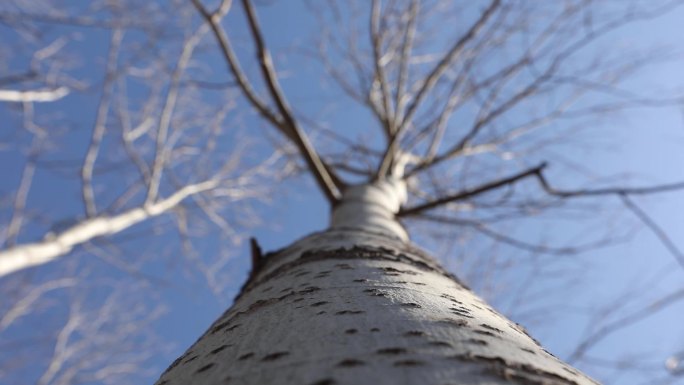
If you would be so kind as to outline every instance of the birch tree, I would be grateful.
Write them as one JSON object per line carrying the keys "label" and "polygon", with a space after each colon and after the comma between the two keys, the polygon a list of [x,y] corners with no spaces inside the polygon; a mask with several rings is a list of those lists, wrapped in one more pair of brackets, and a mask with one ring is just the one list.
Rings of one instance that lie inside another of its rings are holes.
{"label": "birch tree", "polygon": [[[303,188],[320,195],[329,204],[330,227],[267,255],[252,241],[252,272],[233,306],[163,375],[157,383],[470,383],[592,383],[591,379],[544,350],[514,319],[571,333],[566,324],[552,324],[552,315],[575,315],[574,306],[550,309],[547,302],[559,288],[574,282],[582,269],[580,257],[635,236],[635,221],[656,237],[671,260],[666,273],[629,282],[628,291],[592,314],[591,324],[562,358],[606,383],[626,383],[614,370],[641,378],[643,383],[675,383],[657,357],[617,357],[619,347],[600,357],[597,347],[621,332],[681,303],[682,289],[652,293],[652,288],[684,263],[676,238],[651,215],[643,196],[670,197],[683,187],[679,174],[658,183],[598,172],[599,164],[585,164],[581,149],[610,147],[599,134],[608,124],[621,125],[641,109],[669,111],[681,108],[682,94],[675,85],[644,87],[639,76],[675,58],[669,50],[620,41],[621,31],[655,29],[663,18],[680,10],[679,1],[564,1],[560,2],[484,1],[309,1],[309,10],[279,29],[259,19],[275,5],[265,1],[111,1],[80,3],[11,0],[0,5],[4,47],[0,49],[0,108],[9,130],[0,130],[0,149],[12,167],[3,168],[0,267],[0,348],[0,382],[54,384],[99,383],[143,383],[156,377],[170,341],[158,338],[169,297],[199,278],[223,305],[240,278],[230,267],[249,226],[259,221],[277,225],[282,194]],[[252,211],[249,203],[268,196],[277,197],[269,210]],[[577,236],[558,237],[570,223],[587,228]],[[300,22],[309,26],[309,35],[296,37]],[[539,227],[561,228],[550,236]]]}
{"label": "birch tree", "polygon": [[[348,96],[368,110],[383,138],[379,148],[367,142],[347,142],[346,152],[355,155],[336,163],[336,153],[321,155],[308,138],[300,118],[286,96],[252,1],[242,0],[239,7],[246,21],[258,71],[245,71],[248,56],[238,54],[224,20],[234,4],[223,0],[214,10],[195,0],[193,5],[212,30],[230,73],[253,109],[295,147],[331,209],[330,227],[265,256],[253,241],[251,274],[233,305],[158,379],[158,385],[241,383],[354,384],[358,383],[483,384],[505,383],[588,384],[596,382],[547,352],[525,330],[497,312],[413,243],[404,221],[418,220],[469,227],[518,247],[559,254],[579,251],[526,243],[492,230],[490,225],[505,217],[531,215],[531,210],[549,210],[582,199],[615,196],[660,237],[678,263],[684,266],[679,250],[633,201],[634,196],[680,190],[683,182],[644,187],[560,188],[547,175],[548,162],[540,161],[539,144],[577,134],[575,127],[556,122],[566,119],[583,122],[634,106],[679,106],[681,96],[653,98],[630,93],[619,84],[645,64],[638,56],[612,58],[606,53],[585,64],[584,49],[617,29],[662,15],[677,7],[680,2],[632,3],[623,8],[611,3],[573,2],[535,4],[494,0],[469,6],[447,2],[310,3],[321,25],[319,57],[328,75]],[[481,159],[476,182],[455,190],[452,186],[471,158]],[[613,327],[635,321],[629,317],[605,327],[582,343],[570,358],[574,361]],[[437,43],[431,38],[440,34],[449,19],[459,33]],[[517,159],[515,171],[496,163],[506,159]],[[492,218],[464,213],[467,207],[485,212]],[[531,108],[552,94],[555,100],[544,107]],[[340,172],[357,176],[350,183]],[[493,59],[511,53],[504,62]],[[447,41],[442,51],[434,47]]]}

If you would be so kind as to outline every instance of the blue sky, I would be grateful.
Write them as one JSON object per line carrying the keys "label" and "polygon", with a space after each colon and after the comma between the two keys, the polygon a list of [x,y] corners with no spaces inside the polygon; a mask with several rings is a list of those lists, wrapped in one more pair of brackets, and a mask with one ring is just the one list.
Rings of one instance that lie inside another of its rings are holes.
{"label": "blue sky", "polygon": [[[629,241],[553,263],[577,274],[578,284],[570,289],[557,289],[550,280],[535,286],[540,303],[551,302],[555,309],[529,325],[531,332],[558,355],[568,354],[590,320],[585,313],[616,302],[626,290],[635,289],[646,301],[683,286],[684,271],[649,229],[641,227]],[[619,118],[596,123],[580,138],[571,138],[589,146],[562,145],[557,149],[565,160],[596,177],[622,176],[618,182],[638,186],[684,180],[684,125],[680,108],[646,108],[627,111]],[[150,360],[150,371],[158,373],[187,348],[229,304],[249,272],[247,243],[232,246],[232,257],[221,279],[229,280],[222,295],[216,296],[202,282],[201,277],[180,254],[180,245],[172,232],[152,238],[156,226],[169,226],[172,220],[162,218],[150,224],[140,225],[124,235],[138,236],[122,246],[126,254],[157,247],[172,257],[165,263],[144,264],[141,272],[167,282],[168,286],[151,290],[159,294],[141,296],[148,304],[158,300],[169,311],[153,325],[154,329],[172,347]],[[340,92],[323,79],[321,70],[291,45],[306,47],[306,40],[317,33],[316,24],[300,2],[270,2],[258,8],[265,36],[281,74],[283,88],[298,112],[326,120],[330,126],[350,137],[368,134],[376,143],[380,138],[378,127],[370,127],[368,114],[341,98],[336,106],[327,104]],[[326,227],[329,209],[309,177],[289,179],[273,190],[271,203],[254,203],[253,210],[264,222],[247,230],[267,251],[282,247],[307,234]],[[684,48],[681,37],[684,9],[679,9],[654,23],[645,23],[622,30],[604,42],[628,49],[639,47],[670,46],[678,55],[629,81],[628,87],[654,97],[672,87],[684,93],[684,72],[681,65]],[[592,352],[592,356],[611,357],[618,360],[635,353],[645,354],[638,359],[655,371],[671,353],[684,350],[684,306],[677,304],[602,342]],[[95,115],[98,93],[96,88],[73,93],[57,104],[36,105],[36,116],[48,127],[56,116],[62,127],[72,128],[52,159],[80,162]],[[77,178],[53,170],[39,169],[27,205],[51,220],[65,220],[82,215]],[[79,54],[78,76],[97,84],[103,76],[103,58],[107,52],[109,33],[104,29],[50,28],[55,37],[69,33],[71,53]],[[0,151],[1,176],[0,187],[5,207],[18,183],[24,160],[21,151],[26,147],[28,135],[15,128],[20,124],[16,105],[0,104],[0,137],[16,132],[19,146]],[[674,192],[635,200],[680,248],[684,248],[683,192]],[[540,234],[560,243],[591,235],[607,223],[603,220],[575,222],[562,218],[556,221],[542,221],[512,228],[513,233],[525,239],[537,240]],[[93,265],[91,277],[133,279],[82,248],[72,260]],[[587,181],[553,163],[548,177],[560,186],[571,188],[574,183]],[[632,228],[639,223],[612,198],[608,199],[616,228]],[[228,18],[232,31],[241,31],[234,38],[239,53],[248,45],[241,13],[236,8]],[[492,279],[513,288],[532,273],[523,265]],[[69,260],[43,266],[28,276],[32,281],[65,273]],[[244,115],[237,126],[262,136],[274,134],[252,115]],[[36,240],[52,225],[36,223],[25,228],[19,241]],[[225,239],[208,237],[197,247],[199,254],[217,253]],[[226,68],[219,56],[208,54],[203,65],[220,73]],[[12,330],[20,336],[30,335],[40,320],[32,319]],[[16,53],[13,62],[0,70],[9,73],[24,66],[25,53]],[[9,46],[19,38],[7,28],[0,27],[0,40]],[[443,248],[420,236],[416,240],[428,250],[438,255]],[[115,176],[102,177],[102,186],[117,191]],[[643,378],[617,378],[612,383],[642,384]],[[525,254],[505,248],[506,258],[524,260]],[[447,266],[458,267],[453,256],[439,254]],[[57,326],[63,319],[63,313],[53,309],[51,319]],[[260,144],[256,156],[266,155],[271,149]],[[24,371],[14,378],[33,380],[32,373]],[[0,219],[5,224],[9,219],[9,210],[3,210]],[[584,370],[605,374],[600,368],[585,366]],[[63,304],[68,298],[57,296],[51,299]],[[207,35],[206,46],[213,50],[213,40]],[[234,133],[224,137],[228,147],[233,138]],[[499,305],[504,309],[508,304],[504,298]],[[483,243],[482,253],[492,251]]]}

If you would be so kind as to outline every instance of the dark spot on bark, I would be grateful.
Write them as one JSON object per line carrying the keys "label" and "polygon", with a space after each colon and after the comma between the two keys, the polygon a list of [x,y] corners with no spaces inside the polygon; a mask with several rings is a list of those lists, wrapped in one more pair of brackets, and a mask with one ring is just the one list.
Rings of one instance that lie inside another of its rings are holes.
{"label": "dark spot on bark", "polygon": [[271,286],[268,287],[262,290],[262,293],[265,293],[273,289],[273,287]]}
{"label": "dark spot on bark", "polygon": [[444,341],[431,341],[430,340],[429,345],[439,347],[449,347],[453,346],[449,343]]}
{"label": "dark spot on bark", "polygon": [[249,353],[244,354],[239,357],[238,356],[238,360],[242,360],[240,361],[246,360],[254,356],[254,353],[251,352]]}
{"label": "dark spot on bark", "polygon": [[276,352],[267,355],[263,357],[261,361],[274,361],[283,357],[290,354],[288,353],[290,352]]}
{"label": "dark spot on bark", "polygon": [[226,320],[228,321],[225,321],[216,325],[216,326],[211,329],[210,334],[214,334],[226,327],[226,326],[230,324],[231,320]]}
{"label": "dark spot on bark", "polygon": [[471,316],[469,310],[465,308],[450,308],[448,309],[452,311],[452,313],[463,317],[469,318],[473,318],[475,317]]}
{"label": "dark spot on bark", "polygon": [[353,282],[357,282],[359,283],[366,282],[369,280],[365,279],[354,279]]}
{"label": "dark spot on bark", "polygon": [[578,385],[577,382],[563,376],[551,372],[545,371],[532,365],[509,362],[500,357],[490,357],[469,353],[450,357],[466,361],[474,361],[488,364],[485,370],[485,372],[498,376],[510,382],[529,385]]}
{"label": "dark spot on bark", "polygon": [[531,349],[527,348],[520,348],[521,350],[531,354],[536,354],[536,352]]}
{"label": "dark spot on bark", "polygon": [[457,312],[470,313],[470,310],[467,308],[461,306],[459,307],[452,307],[448,309]]}
{"label": "dark spot on bark", "polygon": [[477,345],[488,345],[487,341],[482,340],[478,339],[471,338],[471,339],[466,340],[465,342]]}
{"label": "dark spot on bark", "polygon": [[333,379],[329,378],[325,378],[327,379],[322,379],[315,382],[310,385],[334,385],[338,383]]}
{"label": "dark spot on bark", "polygon": [[316,307],[324,305],[330,303],[326,301],[319,301],[321,302],[317,302],[310,305],[312,307]]}
{"label": "dark spot on bark", "polygon": [[371,328],[370,331],[373,332],[378,332],[381,330],[378,328]]}
{"label": "dark spot on bark", "polygon": [[463,327],[467,325],[468,324],[465,320],[459,319],[454,319],[449,318],[438,321],[441,323],[445,323],[449,325],[449,326],[458,327]]}
{"label": "dark spot on bark", "polygon": [[398,347],[391,347],[389,348],[385,348],[379,349],[375,352],[378,354],[387,355],[395,355],[404,354],[408,352],[408,350],[404,348]]}
{"label": "dark spot on bark", "polygon": [[422,306],[416,303],[403,303],[399,306],[405,307],[414,308],[422,308]]}
{"label": "dark spot on bark", "polygon": [[388,295],[387,293],[375,288],[372,288],[368,289],[363,290],[363,292],[368,293],[369,293],[370,296],[387,297]]}
{"label": "dark spot on bark", "polygon": [[285,288],[280,291],[282,293],[291,291],[293,289],[290,287],[286,288]]}
{"label": "dark spot on bark", "polygon": [[483,310],[483,308],[475,304],[472,304],[472,306],[478,309]]}
{"label": "dark spot on bark", "polygon": [[223,378],[222,382],[225,383],[229,383],[232,379],[232,377],[228,376],[227,376]]}
{"label": "dark spot on bark", "polygon": [[319,287],[314,286],[310,286],[298,292],[298,294],[306,294],[315,292],[321,290]]}
{"label": "dark spot on bark", "polygon": [[348,264],[344,263],[340,263],[342,264],[336,264],[335,267],[345,270],[349,270],[354,269],[353,267]]}
{"label": "dark spot on bark", "polygon": [[165,371],[167,372],[171,370],[179,364],[183,358],[183,356],[181,356],[174,360],[167,370]]}
{"label": "dark spot on bark", "polygon": [[320,312],[316,313],[316,315],[320,315],[328,313],[325,311],[318,311]]}
{"label": "dark spot on bark", "polygon": [[200,373],[208,370],[215,365],[214,363],[210,363],[198,369],[197,370],[195,373]]}
{"label": "dark spot on bark", "polygon": [[401,360],[393,363],[393,366],[420,366],[424,365],[424,362],[423,361],[415,360]]}
{"label": "dark spot on bark", "polygon": [[293,299],[293,303],[299,302],[304,300],[304,298],[298,298],[294,300]]}
{"label": "dark spot on bark", "polygon": [[341,361],[335,366],[342,367],[352,367],[365,365],[365,362],[355,359],[345,359]]}
{"label": "dark spot on bark", "polygon": [[300,277],[311,273],[307,271],[302,271],[304,272],[300,272],[294,275],[294,277]]}
{"label": "dark spot on bark", "polygon": [[499,333],[503,333],[503,331],[495,327],[485,324],[480,324],[480,326],[484,328],[489,330],[498,332]]}
{"label": "dark spot on bark", "polygon": [[414,271],[410,270],[404,270],[398,269],[391,267],[380,267],[379,269],[385,272],[386,273],[392,273],[392,275],[406,274],[407,275],[417,275],[418,273]]}
{"label": "dark spot on bark", "polygon": [[237,324],[233,326],[232,326],[225,330],[228,331],[226,332],[232,331],[241,326],[241,324]]}
{"label": "dark spot on bark", "polygon": [[418,337],[423,336],[426,334],[422,331],[416,330],[412,330],[404,333],[403,335],[407,337]]}
{"label": "dark spot on bark", "polygon": [[[311,262],[336,259],[359,259],[379,261],[399,262],[410,265],[415,269],[423,271],[430,271],[441,275],[458,282],[454,276],[436,265],[425,262],[431,259],[419,250],[404,245],[400,251],[384,252],[379,248],[365,245],[348,248],[341,247],[335,250],[310,250],[301,252],[301,248],[290,248],[267,254],[265,258],[271,255],[276,259],[286,253],[301,253],[297,259],[284,263],[268,273],[261,276],[257,279],[250,279],[238,294],[238,298],[253,288],[263,283],[286,274],[302,273],[304,269],[300,266]],[[337,229],[332,239],[337,240],[344,236],[343,229]],[[319,240],[327,239],[325,235],[318,234]],[[412,273],[419,274],[412,270],[408,270]]]}
{"label": "dark spot on bark", "polygon": [[423,286],[427,285],[425,283],[417,282],[412,282],[414,285]]}
{"label": "dark spot on bark", "polygon": [[489,331],[481,330],[474,330],[475,333],[479,334],[493,337],[497,337],[496,335]]}
{"label": "dark spot on bark", "polygon": [[184,361],[184,363],[188,363],[198,358],[198,355],[194,355],[190,357]]}
{"label": "dark spot on bark", "polygon": [[343,310],[335,313],[335,315],[344,315],[349,314],[353,315],[365,313],[365,311],[361,310]]}
{"label": "dark spot on bark", "polygon": [[168,383],[168,380],[163,380],[163,381],[158,384],[160,385],[164,385]]}
{"label": "dark spot on bark", "polygon": [[355,334],[359,331],[356,329],[348,329],[344,331],[346,332],[344,333],[349,334]]}
{"label": "dark spot on bark", "polygon": [[219,347],[210,351],[210,354],[216,354],[220,352],[230,346],[228,345],[223,345]]}

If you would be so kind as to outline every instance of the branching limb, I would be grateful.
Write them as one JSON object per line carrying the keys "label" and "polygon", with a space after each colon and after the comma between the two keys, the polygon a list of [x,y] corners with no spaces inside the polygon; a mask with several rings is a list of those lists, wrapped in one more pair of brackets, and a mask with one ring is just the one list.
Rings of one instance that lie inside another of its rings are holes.
{"label": "branching limb", "polygon": [[614,187],[595,189],[561,190],[555,188],[550,185],[543,173],[539,172],[534,174],[545,192],[551,195],[562,198],[585,197],[589,196],[612,195],[644,195],[656,193],[667,192],[684,189],[684,181],[675,183],[644,187]]}
{"label": "branching limb", "polygon": [[282,123],[278,117],[271,111],[267,105],[256,93],[248,79],[240,66],[239,61],[233,50],[230,40],[220,24],[223,18],[231,8],[232,0],[223,0],[217,10],[211,13],[203,6],[200,0],[191,0],[194,6],[210,26],[218,42],[223,55],[226,62],[239,87],[252,106],[258,111],[260,115],[276,127],[280,127]]}
{"label": "branching limb", "polygon": [[279,116],[270,110],[265,102],[259,98],[240,66],[239,61],[233,50],[227,35],[220,25],[220,21],[230,8],[230,1],[223,1],[218,10],[213,13],[209,13],[199,0],[192,0],[193,4],[209,24],[219,44],[225,59],[243,94],[262,116],[296,145],[307,164],[322,191],[331,203],[340,199],[343,182],[337,177],[332,169],[323,162],[309,141],[307,136],[296,121],[279,84],[270,53],[267,49],[256,17],[256,13],[250,1],[242,1],[256,48],[263,79],[268,87],[269,93],[278,110]]}
{"label": "branching limb", "polygon": [[[380,19],[381,7],[380,0],[373,0],[371,8],[370,25],[369,29],[373,54],[374,69],[373,84],[371,91],[371,96],[378,93],[372,91],[380,87],[380,104],[381,109],[376,108],[383,126],[387,138],[391,143],[397,133],[395,125],[391,94],[389,88],[387,75],[385,71],[383,59],[383,32],[380,28]],[[374,105],[377,98],[371,97],[371,101]]]}
{"label": "branching limb", "polygon": [[167,198],[159,200],[152,204],[134,208],[116,215],[108,216],[99,216],[85,220],[57,234],[48,234],[41,241],[17,246],[0,251],[0,277],[7,275],[20,270],[50,262],[68,253],[75,247],[100,236],[116,234],[138,223],[167,212],[189,197],[215,188],[220,185],[220,181],[212,179],[199,183],[185,186]]}
{"label": "branching limb", "polygon": [[97,210],[94,193],[92,185],[93,171],[100,150],[100,146],[105,133],[107,120],[114,83],[115,70],[116,70],[120,46],[123,38],[123,31],[117,28],[112,34],[106,69],[104,86],[97,110],[96,119],[88,148],[81,170],[81,192],[87,217],[92,217],[97,214]]}
{"label": "branching limb", "polygon": [[402,44],[399,59],[397,84],[395,90],[395,114],[394,121],[399,122],[403,117],[400,112],[403,111],[406,100],[406,87],[409,77],[409,62],[411,58],[411,54],[416,35],[420,3],[418,0],[412,0],[407,15],[408,19]]}
{"label": "branching limb", "polygon": [[146,204],[150,204],[155,201],[159,193],[163,173],[167,160],[167,155],[169,151],[167,140],[173,114],[179,95],[179,91],[181,79],[189,63],[195,49],[206,32],[206,26],[203,25],[195,31],[183,45],[182,50],[180,54],[171,78],[171,82],[159,120],[156,139],[154,160],[151,168],[151,172],[146,199]]}
{"label": "branching limb", "polygon": [[245,10],[256,49],[263,77],[266,83],[272,98],[276,104],[284,122],[281,126],[283,131],[290,131],[289,136],[297,146],[314,176],[319,186],[330,202],[334,203],[341,198],[341,187],[339,178],[333,177],[330,168],[325,165],[309,141],[307,136],[296,121],[279,84],[270,53],[265,44],[253,5],[250,0],[242,0],[243,6]]}
{"label": "branching limb", "polygon": [[508,177],[484,184],[474,188],[465,190],[455,194],[451,195],[409,208],[401,209],[397,216],[403,217],[415,215],[427,210],[449,203],[465,199],[490,191],[513,184],[521,180],[532,176],[541,175],[541,171],[546,167],[546,162],[537,166]]}
{"label": "branching limb", "polygon": [[399,127],[400,129],[409,123],[420,105],[455,59],[462,51],[468,42],[472,40],[484,26],[501,4],[501,0],[493,0],[485,10],[462,37],[456,41],[447,54],[443,56],[439,62],[424,80],[422,85],[411,103],[407,106],[405,114]]}
{"label": "branching limb", "polygon": [[63,279],[54,280],[43,283],[31,289],[26,295],[11,306],[0,319],[0,332],[6,329],[10,326],[18,319],[25,315],[30,313],[36,301],[37,301],[45,294],[54,290],[75,286],[79,281],[75,278],[61,278]]}
{"label": "branching limb", "polygon": [[586,337],[569,356],[567,362],[572,363],[582,359],[582,358],[591,348],[611,335],[644,319],[653,316],[653,314],[666,308],[677,302],[684,300],[684,289],[678,289],[663,297],[657,300],[652,302],[646,306],[630,313],[620,318],[608,323],[597,329]]}
{"label": "branching limb", "polygon": [[466,226],[491,239],[528,252],[535,253],[553,255],[573,255],[581,253],[610,245],[621,240],[615,239],[604,238],[578,245],[563,247],[551,246],[543,244],[537,244],[522,240],[500,232],[493,229],[482,222],[474,220],[461,218],[455,218],[424,213],[411,218],[413,219],[424,220],[432,222],[460,226]]}

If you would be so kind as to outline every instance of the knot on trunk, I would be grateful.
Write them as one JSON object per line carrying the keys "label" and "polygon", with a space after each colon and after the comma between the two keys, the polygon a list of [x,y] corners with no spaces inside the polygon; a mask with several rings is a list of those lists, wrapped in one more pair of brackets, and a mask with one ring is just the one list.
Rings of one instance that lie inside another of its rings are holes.
{"label": "knot on trunk", "polygon": [[348,187],[343,193],[342,199],[333,209],[330,228],[357,228],[390,234],[405,241],[410,240],[404,227],[398,222],[395,215],[399,210],[402,204],[406,203],[407,196],[406,185],[403,180],[392,178],[370,183]]}

